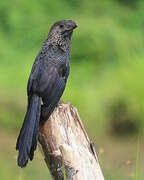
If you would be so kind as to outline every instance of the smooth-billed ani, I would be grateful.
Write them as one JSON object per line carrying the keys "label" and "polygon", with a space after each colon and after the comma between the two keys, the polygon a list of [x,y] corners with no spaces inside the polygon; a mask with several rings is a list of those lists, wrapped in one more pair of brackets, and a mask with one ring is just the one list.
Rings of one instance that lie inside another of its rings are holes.
{"label": "smooth-billed ani", "polygon": [[[29,159],[32,160],[34,156],[34,152],[37,146],[38,130],[39,121],[40,115],[43,116],[43,119],[48,119],[58,102],[64,91],[68,76],[70,67],[69,62],[70,51],[71,45],[71,39],[73,30],[78,26],[74,21],[70,20],[63,20],[55,23],[51,28],[47,38],[44,43],[41,49],[34,62],[30,76],[28,82],[27,89],[28,101],[27,110],[21,130],[17,140],[16,149],[19,151],[18,156],[18,166],[23,167],[27,164]],[[44,104],[41,106],[41,102]]]}

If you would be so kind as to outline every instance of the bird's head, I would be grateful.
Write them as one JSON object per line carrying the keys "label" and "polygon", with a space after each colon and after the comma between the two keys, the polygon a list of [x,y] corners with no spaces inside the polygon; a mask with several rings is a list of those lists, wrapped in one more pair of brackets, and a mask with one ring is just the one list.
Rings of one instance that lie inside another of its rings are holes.
{"label": "bird's head", "polygon": [[74,29],[78,27],[78,26],[74,21],[70,20],[61,20],[63,21],[59,21],[53,24],[48,35],[48,40],[52,42],[53,43],[60,45],[64,45],[66,43],[70,43],[72,34]]}
{"label": "bird's head", "polygon": [[50,30],[50,35],[51,33],[53,34],[61,36],[63,38],[70,38],[74,29],[78,26],[74,21],[70,20],[61,20],[63,21],[59,21],[53,24]]}

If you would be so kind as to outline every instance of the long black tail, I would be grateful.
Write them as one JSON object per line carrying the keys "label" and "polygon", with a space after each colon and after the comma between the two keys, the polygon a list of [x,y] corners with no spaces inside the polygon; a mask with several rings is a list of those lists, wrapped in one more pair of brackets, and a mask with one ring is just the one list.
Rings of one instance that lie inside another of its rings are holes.
{"label": "long black tail", "polygon": [[32,160],[34,155],[34,152],[37,146],[38,129],[40,112],[41,102],[41,98],[34,94],[30,97],[28,105],[27,110],[23,124],[21,129],[20,132],[19,136],[17,140],[16,149],[19,150],[18,157],[18,166],[23,167],[25,167],[28,162],[29,159]]}

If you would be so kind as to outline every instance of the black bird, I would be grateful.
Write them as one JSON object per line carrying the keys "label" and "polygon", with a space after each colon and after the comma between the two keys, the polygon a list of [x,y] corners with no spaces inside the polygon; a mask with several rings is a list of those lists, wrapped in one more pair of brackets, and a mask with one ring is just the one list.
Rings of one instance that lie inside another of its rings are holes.
{"label": "black bird", "polygon": [[[18,166],[23,167],[27,165],[29,159],[32,160],[34,156],[34,152],[37,146],[38,131],[39,119],[41,114],[45,120],[49,118],[54,109],[63,93],[66,84],[70,69],[69,60],[71,44],[71,39],[73,30],[78,26],[74,21],[70,20],[63,20],[55,23],[51,28],[47,38],[44,43],[41,49],[34,62],[30,76],[28,82],[27,89],[28,101],[27,110],[21,130],[17,140],[16,149],[19,151],[18,156]],[[44,104],[41,106],[41,102]]]}

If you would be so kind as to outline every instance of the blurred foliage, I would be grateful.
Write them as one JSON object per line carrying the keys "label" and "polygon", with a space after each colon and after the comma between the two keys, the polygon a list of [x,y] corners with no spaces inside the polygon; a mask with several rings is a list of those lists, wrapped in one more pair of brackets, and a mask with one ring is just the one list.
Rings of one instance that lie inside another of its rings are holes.
{"label": "blurred foliage", "polygon": [[[48,33],[50,27],[55,21],[63,19],[73,19],[79,24],[79,28],[74,32],[73,36],[71,56],[71,71],[67,86],[63,98],[64,101],[69,101],[78,108],[81,117],[91,137],[95,136],[99,137],[103,135],[107,135],[107,131],[110,126],[115,128],[115,123],[119,122],[121,115],[121,96],[124,103],[123,107],[127,117],[137,126],[139,133],[144,133],[144,92],[143,94],[144,86],[143,80],[144,74],[144,38],[143,34],[144,30],[144,0],[109,0],[97,1],[93,0],[89,1],[83,0],[63,0],[59,1],[55,0],[51,1],[43,0],[39,1],[9,0],[0,0],[0,83],[0,125],[2,129],[13,132],[18,131],[22,123],[26,107],[26,86],[28,77],[34,60],[40,48]],[[116,179],[111,177],[108,179]]]}
{"label": "blurred foliage", "polygon": [[140,122],[140,121],[141,120],[137,119],[137,115],[133,114],[136,112],[132,111],[132,108],[129,108],[128,110],[128,105],[126,104],[124,99],[120,98],[122,99],[115,100],[112,105],[108,108],[109,113],[109,117],[110,121],[111,121],[110,126],[111,133],[114,133],[114,135],[118,135],[126,137],[124,136],[128,135],[132,135],[139,132]]}
{"label": "blurred foliage", "polygon": [[[143,61],[144,53],[143,49],[144,45],[143,28],[144,22],[144,15],[143,11],[144,3],[142,0],[137,1],[119,0],[104,0],[103,2],[92,0],[90,4],[84,0],[77,1],[73,0],[53,1],[42,0],[40,3],[33,0],[28,2],[23,0],[17,1],[18,0],[9,1],[0,1],[0,35],[1,43],[0,60],[1,102],[1,106],[5,101],[7,105],[1,108],[0,124],[7,129],[14,129],[19,128],[21,123],[18,119],[23,117],[26,105],[25,90],[27,81],[33,61],[48,33],[50,26],[56,21],[62,19],[72,19],[79,23],[79,28],[74,33],[72,47],[71,66],[71,72],[66,92],[64,94],[64,100],[69,101],[78,107],[81,115],[89,129],[94,128],[93,132],[101,133],[101,127],[107,124],[107,114],[104,112],[107,107],[107,103],[113,102],[116,97],[124,96],[127,106],[132,106],[137,115],[137,120],[142,119],[144,114],[143,99],[144,99],[142,78],[144,74],[143,71],[144,63]],[[13,103],[18,105],[14,111],[10,109]],[[14,117],[12,121],[8,120],[10,116]],[[130,4],[135,4],[135,8],[132,8]],[[94,125],[97,121],[97,130]],[[16,113],[19,112],[19,115],[15,117]],[[18,108],[21,103],[21,110]],[[139,124],[144,124],[142,120]]]}

